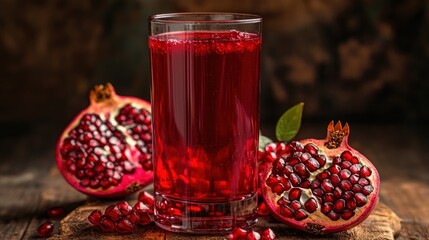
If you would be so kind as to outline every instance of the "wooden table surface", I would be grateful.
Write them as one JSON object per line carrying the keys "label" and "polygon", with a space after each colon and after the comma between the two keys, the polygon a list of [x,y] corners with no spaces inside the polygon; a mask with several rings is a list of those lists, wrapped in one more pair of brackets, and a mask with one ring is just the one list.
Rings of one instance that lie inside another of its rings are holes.
{"label": "wooden table surface", "polygon": [[[78,207],[94,201],[79,193],[67,185],[58,172],[55,165],[54,149],[57,136],[50,129],[48,125],[17,135],[7,135],[1,139],[0,149],[3,155],[0,159],[0,239],[31,239],[40,223],[46,220],[46,210],[53,206],[62,206],[68,211],[72,211]],[[390,125],[370,124],[351,124],[350,146],[357,148],[370,159],[379,170],[381,177],[380,201],[389,207],[400,217],[402,227],[396,239],[429,239],[429,137],[429,127],[416,125],[394,124]],[[325,127],[321,124],[308,124],[304,122],[298,137],[303,138],[311,137],[322,138],[325,133]],[[55,221],[57,234],[59,221]],[[135,195],[128,198],[135,199]]]}

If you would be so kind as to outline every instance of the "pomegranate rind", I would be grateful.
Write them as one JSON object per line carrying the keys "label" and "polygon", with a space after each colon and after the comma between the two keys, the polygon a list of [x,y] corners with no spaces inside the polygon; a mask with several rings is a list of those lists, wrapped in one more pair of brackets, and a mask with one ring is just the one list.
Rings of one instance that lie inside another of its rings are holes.
{"label": "pomegranate rind", "polygon": [[113,198],[122,197],[133,193],[147,186],[152,183],[154,177],[153,172],[144,170],[138,159],[139,151],[136,146],[127,145],[126,153],[128,160],[134,163],[136,167],[134,172],[131,174],[124,174],[119,184],[105,189],[101,187],[94,189],[87,187],[82,187],[80,184],[80,179],[76,178],[73,174],[69,173],[66,168],[66,164],[61,154],[61,150],[63,146],[64,140],[68,137],[68,133],[77,126],[84,115],[89,114],[96,114],[102,116],[106,119],[113,118],[116,112],[111,113],[113,108],[118,112],[120,108],[128,104],[145,110],[151,114],[151,106],[149,102],[135,97],[124,96],[120,96],[116,94],[112,84],[106,84],[105,88],[109,90],[111,94],[109,101],[95,102],[94,92],[91,92],[90,97],[91,104],[79,113],[62,132],[58,141],[57,141],[55,154],[57,167],[64,178],[73,188],[89,196],[100,198]]}
{"label": "pomegranate rind", "polygon": [[[354,156],[359,158],[363,165],[367,166],[372,172],[370,176],[368,177],[374,189],[367,197],[367,203],[362,207],[356,210],[354,216],[347,220],[340,219],[336,221],[332,220],[322,213],[320,211],[320,207],[313,213],[309,214],[308,218],[300,221],[282,215],[277,201],[284,195],[288,195],[287,191],[280,196],[273,192],[266,182],[272,171],[272,164],[268,163],[261,165],[259,173],[261,193],[273,216],[280,221],[291,227],[315,234],[325,234],[339,232],[352,228],[364,221],[371,213],[374,209],[378,201],[380,178],[377,170],[373,164],[362,154],[348,145],[348,140],[349,128],[347,124],[344,127],[346,133],[338,147],[341,148],[341,152],[348,150],[353,152]],[[316,144],[319,148],[319,153],[324,153],[325,156],[331,158],[338,155],[338,150],[325,147],[325,144],[329,138],[330,130],[335,129],[342,128],[340,124],[335,126],[331,123],[328,128],[328,135],[326,139],[308,139],[297,141],[304,146],[309,143]]]}

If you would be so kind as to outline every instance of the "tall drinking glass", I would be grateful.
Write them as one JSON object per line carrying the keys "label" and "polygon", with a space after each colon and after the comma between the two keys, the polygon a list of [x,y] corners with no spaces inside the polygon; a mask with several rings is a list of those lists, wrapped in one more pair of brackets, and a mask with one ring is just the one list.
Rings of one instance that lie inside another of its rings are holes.
{"label": "tall drinking glass", "polygon": [[256,223],[257,185],[257,157],[259,129],[260,62],[261,36],[261,17],[254,15],[230,13],[174,13],[156,15],[149,18],[150,28],[149,44],[151,68],[151,94],[153,110],[153,120],[154,170],[155,174],[154,187],[156,200],[155,215],[155,223],[165,229],[178,232],[205,233],[225,233],[236,227],[248,227]]}

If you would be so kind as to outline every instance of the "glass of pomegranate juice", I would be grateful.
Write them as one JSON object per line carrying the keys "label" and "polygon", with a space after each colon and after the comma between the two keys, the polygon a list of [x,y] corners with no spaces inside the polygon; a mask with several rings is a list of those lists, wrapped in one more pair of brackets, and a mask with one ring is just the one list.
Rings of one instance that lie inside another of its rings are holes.
{"label": "glass of pomegranate juice", "polygon": [[178,232],[224,234],[236,227],[249,227],[256,223],[257,187],[257,162],[259,127],[260,63],[261,35],[261,17],[254,15],[230,13],[174,13],[155,15],[149,19],[150,31],[149,42],[151,69],[151,92],[153,116],[154,173],[155,173],[154,187],[156,199],[155,216],[156,224],[166,230]]}

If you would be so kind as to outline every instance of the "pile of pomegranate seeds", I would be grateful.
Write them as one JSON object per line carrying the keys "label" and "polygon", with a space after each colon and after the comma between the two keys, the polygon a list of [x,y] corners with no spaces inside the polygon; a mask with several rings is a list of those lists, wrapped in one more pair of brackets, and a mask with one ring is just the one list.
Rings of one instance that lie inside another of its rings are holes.
{"label": "pile of pomegranate seeds", "polygon": [[114,204],[109,206],[105,209],[104,214],[99,210],[94,210],[88,217],[89,222],[98,227],[104,232],[108,232],[129,233],[135,230],[138,225],[146,225],[152,222],[152,216],[153,212],[154,200],[153,196],[146,192],[141,192],[138,197],[136,204],[132,207],[128,202],[124,201],[120,201]]}
{"label": "pile of pomegranate seeds", "polygon": [[273,231],[269,228],[263,229],[260,233],[253,230],[247,230],[240,228],[234,228],[232,232],[229,234],[228,238],[231,240],[273,240],[275,239],[275,235]]}

